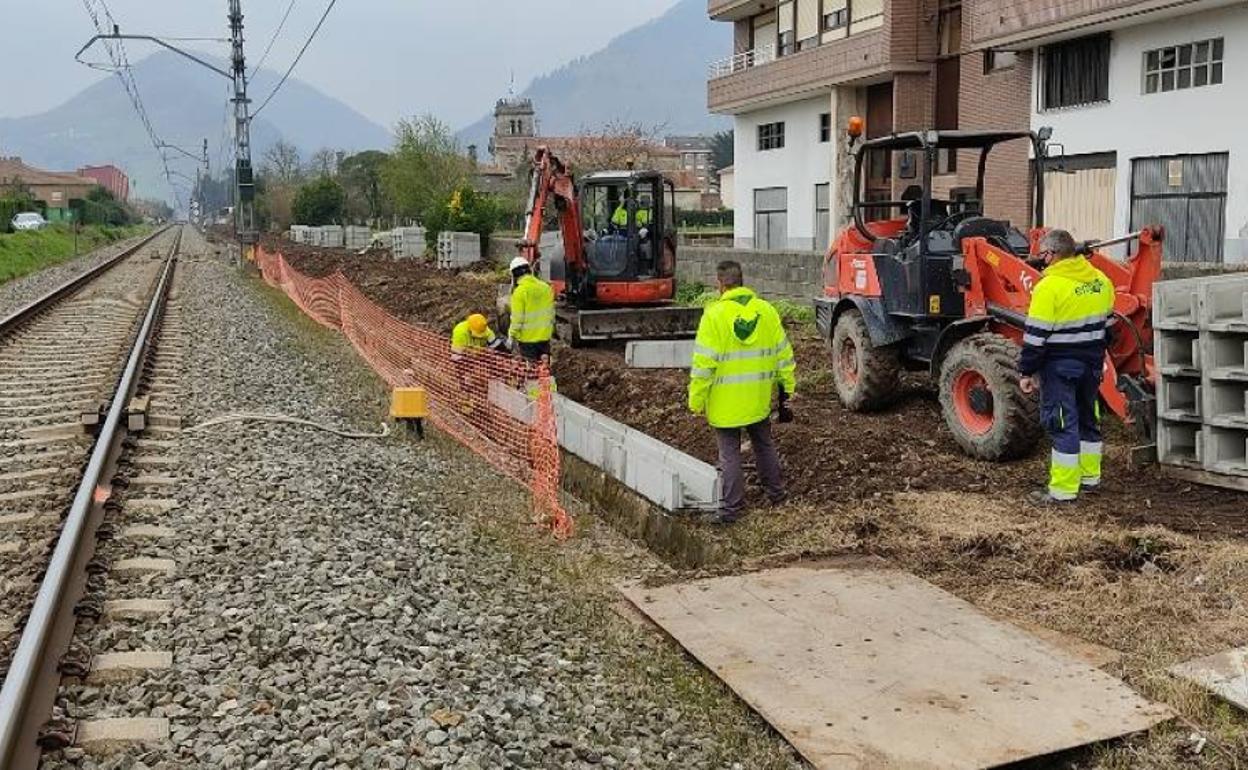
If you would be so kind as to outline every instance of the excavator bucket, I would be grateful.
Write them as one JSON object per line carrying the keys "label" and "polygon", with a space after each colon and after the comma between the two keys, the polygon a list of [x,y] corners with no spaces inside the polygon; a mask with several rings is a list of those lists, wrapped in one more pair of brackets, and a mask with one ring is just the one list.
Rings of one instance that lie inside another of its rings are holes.
{"label": "excavator bucket", "polygon": [[557,313],[558,331],[560,336],[574,345],[584,342],[642,339],[687,339],[695,336],[702,313],[702,308],[674,306],[615,308],[574,310],[561,310]]}

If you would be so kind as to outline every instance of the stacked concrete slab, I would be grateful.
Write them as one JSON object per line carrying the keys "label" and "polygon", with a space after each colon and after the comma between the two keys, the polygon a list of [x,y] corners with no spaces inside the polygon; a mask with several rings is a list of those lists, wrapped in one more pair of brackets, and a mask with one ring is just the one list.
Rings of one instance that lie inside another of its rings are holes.
{"label": "stacked concrete slab", "polygon": [[426,230],[422,227],[399,227],[391,231],[392,252],[395,259],[413,259],[422,257],[426,249]]}
{"label": "stacked concrete slab", "polygon": [[372,238],[372,233],[370,227],[356,226],[346,226],[343,231],[344,244],[345,248],[352,250],[358,250],[366,248],[370,245]]}
{"label": "stacked concrete slab", "polygon": [[342,226],[334,225],[327,225],[319,228],[319,241],[317,245],[328,248],[342,248],[344,244],[344,232]]}
{"label": "stacked concrete slab", "polygon": [[300,225],[292,225],[290,232],[290,239],[295,242],[306,245],[319,245],[320,239],[320,228]]}
{"label": "stacked concrete slab", "polygon": [[[720,475],[717,469],[662,442],[562,396],[553,397],[560,446],[580,459],[601,469],[621,483],[667,511],[696,510],[714,510],[719,504],[721,489]],[[525,394],[496,381],[490,383],[489,400],[510,415],[527,423],[532,423],[534,404]]]}
{"label": "stacked concrete slab", "polygon": [[298,225],[292,225],[288,234],[288,239],[295,243],[305,243],[306,233],[308,226]]}
{"label": "stacked concrete slab", "polygon": [[479,235],[475,233],[455,232],[442,232],[438,234],[437,255],[437,267],[441,269],[451,269],[463,267],[473,264],[481,260],[481,243]]}
{"label": "stacked concrete slab", "polygon": [[1154,293],[1154,324],[1156,331],[1156,362],[1159,374],[1158,405],[1158,452],[1161,463],[1219,475],[1248,487],[1248,276],[1220,275],[1156,283]]}

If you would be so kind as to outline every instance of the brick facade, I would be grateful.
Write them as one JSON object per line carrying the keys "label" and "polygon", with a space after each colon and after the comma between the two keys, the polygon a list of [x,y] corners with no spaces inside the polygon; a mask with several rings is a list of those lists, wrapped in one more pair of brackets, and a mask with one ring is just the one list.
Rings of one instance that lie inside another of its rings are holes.
{"label": "brick facade", "polygon": [[1094,23],[1114,20],[1140,11],[1142,7],[1156,7],[1158,3],[1142,0],[963,0],[964,32],[969,46],[981,48],[1015,39],[1082,27]]}
{"label": "brick facade", "polygon": [[[1014,67],[985,74],[983,52],[964,54],[961,58],[959,106],[959,127],[964,130],[1028,130],[1030,126],[1030,100],[1032,61],[1030,52],[1020,53]],[[1023,228],[1030,222],[1032,196],[1029,184],[1029,145],[1023,141],[1014,141],[997,146],[989,156],[985,182],[985,214],[992,217],[1006,219]],[[959,186],[973,186],[976,180],[978,152],[963,152],[959,156],[958,172]]]}

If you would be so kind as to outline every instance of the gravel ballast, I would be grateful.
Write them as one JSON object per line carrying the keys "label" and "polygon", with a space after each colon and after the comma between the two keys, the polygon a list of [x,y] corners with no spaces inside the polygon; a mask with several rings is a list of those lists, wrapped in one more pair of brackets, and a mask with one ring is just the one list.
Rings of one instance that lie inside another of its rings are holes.
{"label": "gravel ballast", "polygon": [[[177,562],[177,577],[152,584],[153,596],[174,600],[169,622],[152,626],[101,624],[78,635],[98,653],[120,649],[172,649],[174,669],[122,684],[66,688],[68,712],[75,717],[169,717],[172,744],[97,758],[74,749],[45,757],[44,767],[135,768],[502,768],[506,767],[769,768],[802,767],[795,754],[727,690],[656,632],[630,617],[610,585],[618,579],[664,572],[659,562],[582,514],[576,539],[561,545],[530,524],[529,496],[463,449],[436,435],[422,443],[407,435],[354,441],[296,426],[253,422],[182,432],[179,441],[179,506],[159,523],[177,530],[167,554]],[[355,430],[375,430],[386,409],[386,392],[341,338],[303,318],[283,296],[213,257],[184,258],[178,288],[185,337],[184,426],[242,410],[282,413]],[[184,248],[209,249],[189,234]]]}
{"label": "gravel ballast", "polygon": [[0,284],[0,317],[5,316],[39,298],[56,288],[142,240],[146,235],[122,240],[66,262],[55,265],[23,277]]}

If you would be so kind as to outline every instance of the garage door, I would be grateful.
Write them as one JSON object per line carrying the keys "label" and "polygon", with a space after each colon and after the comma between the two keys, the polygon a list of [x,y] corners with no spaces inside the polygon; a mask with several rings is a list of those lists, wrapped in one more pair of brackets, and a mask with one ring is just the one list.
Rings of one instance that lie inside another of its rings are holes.
{"label": "garage door", "polygon": [[1116,172],[1116,157],[1113,153],[1105,155],[1063,158],[1056,162],[1058,169],[1045,171],[1045,224],[1050,227],[1065,229],[1081,240],[1104,240],[1114,236]]}
{"label": "garage door", "polygon": [[1179,155],[1132,159],[1132,200],[1131,221],[1133,230],[1151,224],[1161,224],[1165,229],[1164,255],[1168,261],[1203,262],[1221,262],[1223,258],[1227,177],[1229,156],[1226,152],[1197,155]]}

